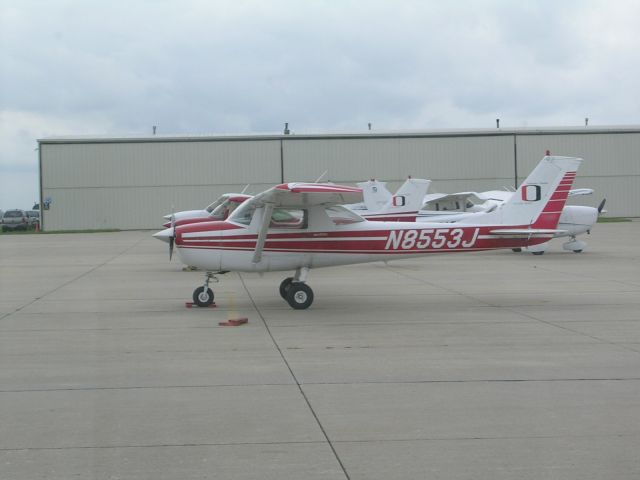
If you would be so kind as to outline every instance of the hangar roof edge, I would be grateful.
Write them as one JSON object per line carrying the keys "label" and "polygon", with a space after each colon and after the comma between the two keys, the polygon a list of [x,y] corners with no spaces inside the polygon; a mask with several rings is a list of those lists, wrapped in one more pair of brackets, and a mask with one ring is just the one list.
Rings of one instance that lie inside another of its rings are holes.
{"label": "hangar roof edge", "polygon": [[127,143],[229,141],[291,140],[318,139],[353,139],[376,138],[410,138],[433,137],[465,137],[488,136],[533,135],[605,134],[620,133],[640,133],[640,125],[624,125],[620,126],[535,127],[477,129],[425,130],[379,131],[308,133],[299,133],[285,134],[281,133],[205,134],[131,135],[97,135],[75,136],[56,136],[37,139],[38,143],[45,144],[90,143]]}

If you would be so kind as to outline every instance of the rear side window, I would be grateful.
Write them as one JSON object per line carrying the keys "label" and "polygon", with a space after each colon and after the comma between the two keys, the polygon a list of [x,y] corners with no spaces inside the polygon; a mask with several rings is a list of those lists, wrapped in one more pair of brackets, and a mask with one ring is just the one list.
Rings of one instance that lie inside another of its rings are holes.
{"label": "rear side window", "polygon": [[362,217],[355,213],[341,206],[336,205],[330,207],[324,208],[330,220],[336,225],[340,225],[351,224],[361,222],[365,220]]}

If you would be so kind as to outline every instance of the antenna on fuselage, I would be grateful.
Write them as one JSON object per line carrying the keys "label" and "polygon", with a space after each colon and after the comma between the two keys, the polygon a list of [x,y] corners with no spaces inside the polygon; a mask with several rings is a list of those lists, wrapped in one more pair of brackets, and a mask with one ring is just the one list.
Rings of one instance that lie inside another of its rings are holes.
{"label": "antenna on fuselage", "polygon": [[328,171],[329,170],[325,170],[315,181],[314,183],[319,183],[323,177],[324,178],[327,175]]}

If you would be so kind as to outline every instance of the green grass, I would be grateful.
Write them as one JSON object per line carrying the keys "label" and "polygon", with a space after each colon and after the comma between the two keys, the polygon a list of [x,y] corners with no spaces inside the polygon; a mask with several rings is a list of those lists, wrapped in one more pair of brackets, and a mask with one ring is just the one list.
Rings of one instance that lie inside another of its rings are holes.
{"label": "green grass", "polygon": [[631,222],[632,220],[628,218],[622,217],[599,217],[597,223],[612,223],[627,222]]}

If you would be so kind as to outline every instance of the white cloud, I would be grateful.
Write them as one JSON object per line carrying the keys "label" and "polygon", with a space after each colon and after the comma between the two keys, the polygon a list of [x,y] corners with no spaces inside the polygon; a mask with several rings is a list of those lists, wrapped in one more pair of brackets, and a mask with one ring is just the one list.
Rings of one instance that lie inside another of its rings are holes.
{"label": "white cloud", "polygon": [[640,79],[640,66],[636,60],[640,37],[636,24],[640,14],[640,3],[630,0],[583,0],[519,2],[500,0],[443,2],[437,1],[261,1],[144,1],[112,2],[57,0],[46,2],[24,0],[0,4],[0,97],[3,124],[3,145],[10,144],[0,159],[0,165],[32,165],[35,139],[41,135],[93,133],[97,134],[150,133],[152,125],[158,125],[160,133],[243,132],[279,131],[287,121],[295,131],[362,130],[371,121],[376,129],[399,128],[409,129],[491,127],[498,116],[502,126],[579,125],[587,115],[593,124],[638,124],[640,105],[636,92]]}

